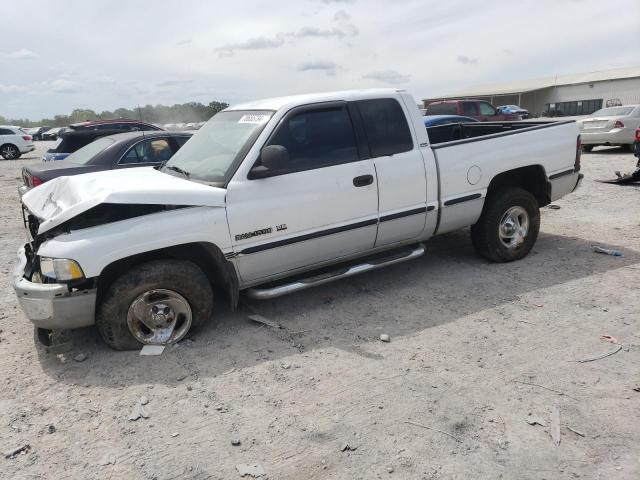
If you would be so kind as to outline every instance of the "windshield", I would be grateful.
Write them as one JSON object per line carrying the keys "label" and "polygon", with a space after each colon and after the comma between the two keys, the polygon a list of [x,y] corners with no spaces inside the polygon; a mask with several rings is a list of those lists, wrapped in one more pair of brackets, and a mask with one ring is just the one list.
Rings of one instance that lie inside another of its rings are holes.
{"label": "windshield", "polygon": [[629,115],[632,111],[634,107],[608,107],[610,108],[605,108],[597,111],[592,114],[592,116],[620,116]]}
{"label": "windshield", "polygon": [[74,163],[83,165],[87,163],[98,154],[114,143],[116,141],[108,137],[104,137],[98,139],[79,149],[67,157],[66,160]]}
{"label": "windshield", "polygon": [[225,183],[233,173],[235,167],[251,147],[274,112],[272,111],[228,111],[219,113],[213,117],[167,162],[161,171],[177,172],[192,179],[215,183]]}

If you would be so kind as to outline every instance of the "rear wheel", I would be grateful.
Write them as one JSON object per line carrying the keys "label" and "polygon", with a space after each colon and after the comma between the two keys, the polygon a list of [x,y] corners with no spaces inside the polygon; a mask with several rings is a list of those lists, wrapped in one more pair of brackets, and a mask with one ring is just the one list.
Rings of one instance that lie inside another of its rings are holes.
{"label": "rear wheel", "polygon": [[109,346],[118,350],[130,350],[139,349],[146,344],[154,345],[175,343],[183,339],[194,326],[202,325],[211,317],[213,306],[213,293],[207,277],[196,265],[190,262],[175,260],[158,260],[136,266],[116,280],[109,288],[100,304],[96,318],[96,325],[102,337]]}
{"label": "rear wheel", "polygon": [[540,216],[538,202],[532,194],[522,188],[508,188],[488,195],[485,204],[481,217],[476,224],[471,227],[471,235],[473,244],[477,252],[482,256],[493,262],[508,262],[520,259],[526,256],[532,248],[538,236],[540,223]]}
{"label": "rear wheel", "polygon": [[0,155],[6,160],[11,160],[19,158],[21,154],[18,148],[11,144],[5,144],[0,147]]}

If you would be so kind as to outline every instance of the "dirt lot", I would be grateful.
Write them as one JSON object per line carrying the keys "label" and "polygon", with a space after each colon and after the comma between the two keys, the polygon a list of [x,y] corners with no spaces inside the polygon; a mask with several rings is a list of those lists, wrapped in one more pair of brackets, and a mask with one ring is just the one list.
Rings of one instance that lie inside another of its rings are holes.
{"label": "dirt lot", "polygon": [[[599,184],[594,179],[611,177],[614,170],[631,170],[635,157],[612,148],[583,156],[585,178],[582,189],[558,202],[560,210],[543,209],[541,237],[529,258],[507,265],[491,265],[474,255],[466,230],[429,241],[427,256],[414,261],[272,301],[247,303],[235,314],[219,303],[216,321],[158,357],[110,351],[91,328],[76,333],[73,351],[59,356],[45,354],[34,346],[31,326],[20,310],[10,285],[15,252],[24,237],[16,192],[21,166],[38,160],[41,149],[24,159],[1,163],[2,245],[0,336],[0,446],[3,452],[28,444],[28,452],[0,460],[0,478],[239,479],[238,464],[258,465],[270,479],[636,479],[640,478],[640,391],[640,331],[637,324],[640,311],[640,187]],[[285,327],[278,330],[248,322],[246,317],[250,307]],[[600,338],[604,334],[614,336],[623,346],[616,354],[587,363],[575,362],[618,348]],[[594,243],[621,249],[623,258],[592,253]],[[140,398],[146,397],[148,418],[128,419]],[[553,441],[552,411],[559,410],[560,445]],[[389,344],[378,341],[381,332],[392,336]],[[81,352],[88,357],[83,363],[73,360]]]}

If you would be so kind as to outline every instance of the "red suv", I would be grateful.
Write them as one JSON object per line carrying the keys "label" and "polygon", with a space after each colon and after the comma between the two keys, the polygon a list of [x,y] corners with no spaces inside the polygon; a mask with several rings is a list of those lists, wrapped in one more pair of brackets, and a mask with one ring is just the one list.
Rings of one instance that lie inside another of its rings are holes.
{"label": "red suv", "polygon": [[502,113],[488,102],[480,100],[447,100],[430,103],[426,108],[425,115],[460,115],[474,118],[480,121],[508,121],[519,120],[522,118],[519,115]]}

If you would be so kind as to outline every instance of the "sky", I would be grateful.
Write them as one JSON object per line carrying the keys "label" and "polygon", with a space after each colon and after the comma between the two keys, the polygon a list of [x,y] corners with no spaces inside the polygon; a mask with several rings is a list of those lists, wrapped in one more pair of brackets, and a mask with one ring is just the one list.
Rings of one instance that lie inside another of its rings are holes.
{"label": "sky", "polygon": [[75,108],[89,108],[98,111],[148,104],[223,101],[233,104],[260,98],[302,93],[359,88],[390,87],[408,89],[417,99],[449,94],[475,85],[640,65],[640,1],[566,0],[299,0],[295,1],[219,0],[112,0],[108,2],[64,0],[31,0],[27,3],[3,1],[0,34],[0,116],[38,120],[70,112]]}

